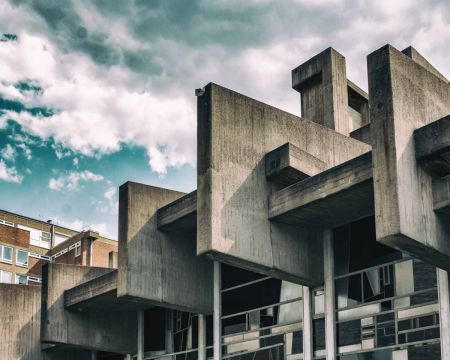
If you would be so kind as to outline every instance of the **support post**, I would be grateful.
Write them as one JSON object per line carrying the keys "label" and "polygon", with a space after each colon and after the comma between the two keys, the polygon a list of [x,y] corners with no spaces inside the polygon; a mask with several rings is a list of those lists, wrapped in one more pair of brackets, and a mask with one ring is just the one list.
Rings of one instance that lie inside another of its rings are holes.
{"label": "support post", "polygon": [[174,349],[173,342],[173,310],[169,309],[165,309],[165,349],[166,353],[173,353]]}
{"label": "support post", "polygon": [[438,268],[437,273],[438,289],[439,303],[440,327],[441,349],[441,360],[450,360],[450,289],[448,272]]}
{"label": "support post", "polygon": [[97,360],[97,351],[93,350],[91,352],[91,360]]}
{"label": "support post", "polygon": [[326,230],[323,235],[324,247],[323,251],[324,253],[324,275],[325,305],[325,333],[326,355],[326,360],[336,360],[336,355],[335,318],[335,310],[334,301],[335,297],[334,284],[334,260],[333,237],[332,230]]}
{"label": "support post", "polygon": [[312,295],[310,287],[303,286],[303,360],[312,360],[313,356],[313,347],[312,316],[311,295]]}
{"label": "support post", "polygon": [[221,263],[217,261],[214,261],[214,283],[213,287],[214,295],[214,301],[213,324],[214,327],[213,332],[213,336],[214,340],[213,347],[213,360],[222,360],[221,327]]}
{"label": "support post", "polygon": [[138,310],[137,327],[138,325],[137,338],[137,360],[144,360],[144,310]]}
{"label": "support post", "polygon": [[198,314],[198,360],[205,360],[207,359],[206,354],[206,316],[203,314]]}

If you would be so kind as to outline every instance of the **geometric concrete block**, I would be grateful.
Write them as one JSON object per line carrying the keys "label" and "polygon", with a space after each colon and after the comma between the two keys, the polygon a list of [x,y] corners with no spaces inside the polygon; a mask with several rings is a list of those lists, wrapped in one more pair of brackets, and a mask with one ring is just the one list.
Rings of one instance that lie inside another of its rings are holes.
{"label": "geometric concrete block", "polygon": [[323,163],[329,168],[369,151],[369,146],[316,123],[293,115],[214,84],[209,84],[198,98],[197,223],[197,254],[206,254],[223,262],[305,285],[316,285],[322,283],[322,249],[316,232],[296,225],[274,223],[268,220],[269,195],[276,189],[266,178],[265,158],[267,153],[287,143],[292,145]]}
{"label": "geometric concrete block", "polygon": [[450,220],[444,215],[436,214],[433,209],[432,176],[417,162],[414,140],[414,131],[430,123],[450,114],[450,85],[409,57],[387,44],[368,56],[370,111],[372,142],[376,231],[378,241],[445,269],[450,269]]}
{"label": "geometric concrete block", "polygon": [[157,210],[157,219],[158,229],[165,230],[174,230],[178,231],[191,230],[195,230],[196,226],[197,196],[197,192],[194,191],[185,195],[165,206]]}
{"label": "geometric concrete block", "polygon": [[318,174],[326,169],[326,163],[318,159],[290,143],[287,143],[270,152],[265,157],[265,165],[266,177],[272,182],[276,183],[282,187],[285,187],[311,176]]}
{"label": "geometric concrete block", "polygon": [[416,158],[420,163],[433,177],[438,178],[450,174],[450,115],[415,130],[414,135]]}
{"label": "geometric concrete block", "polygon": [[213,309],[212,301],[213,297],[213,264],[209,259],[196,256],[196,237],[195,230],[179,232],[167,231],[158,228],[158,209],[184,197],[184,193],[131,182],[127,182],[119,188],[119,249],[117,291],[118,298],[131,300],[145,306],[159,306],[191,312],[207,314],[211,313]]}
{"label": "geometric concrete block", "polygon": [[83,312],[66,310],[64,302],[64,292],[75,286],[112,271],[112,269],[50,263],[43,266],[41,318],[41,342],[51,344],[78,347],[95,350],[102,350],[123,353],[132,353],[136,351],[136,312],[127,310],[111,311],[106,306],[100,311]]}

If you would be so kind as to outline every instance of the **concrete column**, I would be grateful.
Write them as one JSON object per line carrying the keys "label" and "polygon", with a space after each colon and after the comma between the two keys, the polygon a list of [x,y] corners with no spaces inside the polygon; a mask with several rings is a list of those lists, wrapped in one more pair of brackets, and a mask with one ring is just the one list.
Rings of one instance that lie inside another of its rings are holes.
{"label": "concrete column", "polygon": [[132,360],[132,355],[131,354],[127,354],[125,357],[125,360]]}
{"label": "concrete column", "polygon": [[440,315],[440,328],[441,350],[441,360],[450,360],[450,294],[449,287],[450,289],[448,272],[441,269],[437,269],[438,293],[439,297]]}
{"label": "concrete column", "polygon": [[173,340],[173,310],[167,309],[165,311],[165,349],[166,353],[171,353],[174,351]]}
{"label": "concrete column", "polygon": [[334,260],[333,237],[332,230],[326,230],[323,235],[324,247],[324,275],[325,305],[325,326],[326,360],[335,360],[336,358],[335,314],[335,307],[334,270]]}
{"label": "concrete column", "polygon": [[97,351],[93,350],[91,352],[91,360],[97,360]]}
{"label": "concrete column", "polygon": [[312,360],[313,356],[313,341],[312,320],[312,314],[311,297],[312,293],[310,287],[303,286],[303,360]]}
{"label": "concrete column", "polygon": [[205,360],[207,359],[206,352],[206,316],[203,314],[198,314],[198,360]]}
{"label": "concrete column", "polygon": [[221,263],[217,261],[214,261],[214,283],[213,287],[214,297],[213,327],[213,340],[214,338],[213,347],[213,360],[222,360],[221,329]]}
{"label": "concrete column", "polygon": [[144,358],[144,310],[138,310],[137,327],[138,325],[137,334],[137,360],[143,360]]}

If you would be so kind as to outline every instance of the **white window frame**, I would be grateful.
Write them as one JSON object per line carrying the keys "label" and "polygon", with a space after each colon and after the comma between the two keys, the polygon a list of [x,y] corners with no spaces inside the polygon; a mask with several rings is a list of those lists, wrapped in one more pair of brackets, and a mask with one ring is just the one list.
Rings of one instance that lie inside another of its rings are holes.
{"label": "white window frame", "polygon": [[27,278],[28,282],[31,281],[37,283],[42,283],[42,279],[38,277],[32,276],[28,276]]}
{"label": "white window frame", "polygon": [[31,257],[43,260],[50,261],[52,260],[51,256],[43,255],[31,252],[29,253],[29,257]]}
{"label": "white window frame", "polygon": [[8,226],[13,227],[16,225],[13,222],[2,219],[0,219],[0,224],[1,224]]}
{"label": "white window frame", "polygon": [[[13,277],[13,273],[9,271],[1,270],[0,271],[0,283],[12,283]],[[10,281],[8,282],[4,281],[4,276],[5,274],[9,274],[10,278]]]}
{"label": "white window frame", "polygon": [[75,245],[74,250],[75,248],[75,257],[77,257],[81,255],[81,242],[79,242]]}
{"label": "white window frame", "polygon": [[[29,252],[23,249],[16,248],[16,265],[21,267],[28,268],[29,264]],[[20,263],[18,259],[19,252],[25,252],[27,255],[27,259],[25,263]]]}
{"label": "white window frame", "polygon": [[[27,275],[19,274],[16,273],[15,278],[15,283],[21,285],[28,285],[28,283],[29,277]],[[26,282],[24,283],[26,284],[21,284],[19,280],[20,277],[24,277]]]}
{"label": "white window frame", "polygon": [[[9,246],[4,245],[0,245],[0,261],[5,263],[12,264],[13,262],[13,248]],[[5,259],[4,258],[4,250],[5,248],[9,248],[11,251],[11,260]]]}

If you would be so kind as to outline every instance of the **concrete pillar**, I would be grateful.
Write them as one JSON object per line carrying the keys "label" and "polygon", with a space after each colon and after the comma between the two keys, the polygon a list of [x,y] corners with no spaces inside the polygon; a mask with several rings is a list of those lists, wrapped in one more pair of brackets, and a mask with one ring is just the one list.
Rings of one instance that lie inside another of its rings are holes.
{"label": "concrete pillar", "polygon": [[336,358],[335,313],[335,300],[334,277],[334,260],[333,237],[332,230],[326,230],[323,235],[324,247],[324,270],[325,314],[325,326],[326,360],[335,360]]}
{"label": "concrete pillar", "polygon": [[437,269],[438,293],[439,297],[440,313],[440,328],[441,350],[441,360],[450,360],[450,294],[449,287],[450,289],[448,272],[441,269]]}
{"label": "concrete pillar", "polygon": [[198,317],[198,360],[205,360],[207,359],[206,352],[206,316],[203,314],[199,314]]}
{"label": "concrete pillar", "polygon": [[138,310],[137,327],[138,325],[137,334],[137,360],[144,360],[144,310]]}
{"label": "concrete pillar", "polygon": [[132,360],[132,355],[131,354],[127,354],[124,359],[127,360]]}
{"label": "concrete pillar", "polygon": [[214,283],[213,287],[214,297],[214,301],[213,324],[213,360],[220,360],[222,359],[221,320],[221,263],[217,261],[214,261],[214,277],[213,275]]}
{"label": "concrete pillar", "polygon": [[91,360],[97,360],[97,351],[93,350],[91,352]]}
{"label": "concrete pillar", "polygon": [[313,341],[312,320],[312,312],[311,299],[312,293],[309,287],[304,286],[303,289],[303,360],[312,360],[313,356]]}
{"label": "concrete pillar", "polygon": [[166,353],[171,353],[174,351],[173,338],[173,310],[167,309],[165,311],[165,349]]}

